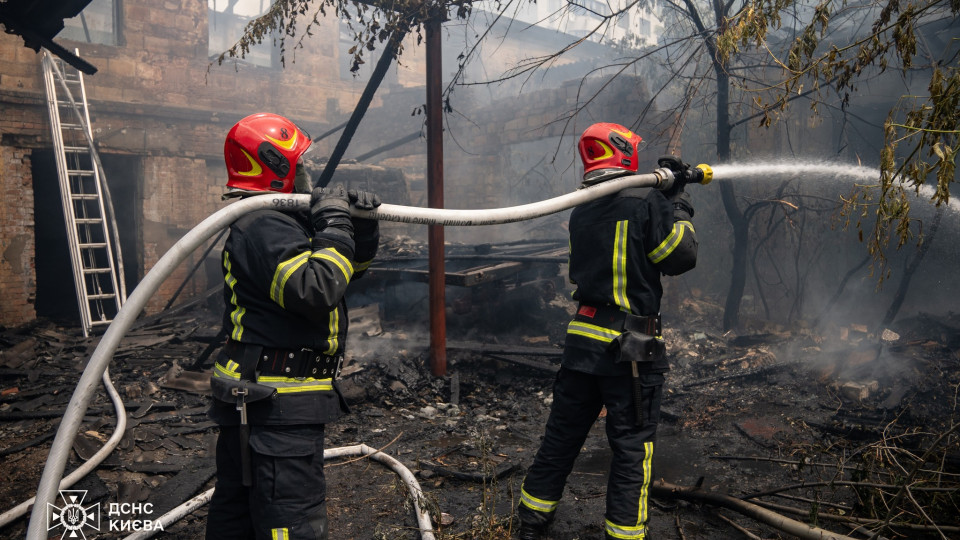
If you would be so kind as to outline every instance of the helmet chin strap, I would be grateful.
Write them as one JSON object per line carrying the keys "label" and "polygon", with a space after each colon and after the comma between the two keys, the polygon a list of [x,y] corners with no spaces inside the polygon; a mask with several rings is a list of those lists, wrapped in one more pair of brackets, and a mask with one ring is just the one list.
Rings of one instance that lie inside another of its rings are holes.
{"label": "helmet chin strap", "polygon": [[301,159],[296,165],[296,170],[294,182],[294,192],[297,193],[308,194],[312,192],[313,187],[313,183]]}

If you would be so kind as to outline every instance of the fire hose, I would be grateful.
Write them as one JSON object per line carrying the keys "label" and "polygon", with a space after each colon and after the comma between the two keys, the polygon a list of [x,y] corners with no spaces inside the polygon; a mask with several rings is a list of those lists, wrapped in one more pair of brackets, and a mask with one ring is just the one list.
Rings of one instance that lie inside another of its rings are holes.
{"label": "fire hose", "polygon": [[[117,347],[151,297],[163,282],[186,257],[204,243],[243,215],[256,210],[267,209],[290,211],[308,208],[310,195],[265,194],[245,198],[214,213],[188,232],[164,254],[144,277],[114,318],[87,363],[61,421],[47,458],[37,491],[27,532],[27,540],[43,540],[47,538],[47,506],[54,502],[71,448],[84,415]],[[483,210],[464,210],[421,208],[384,204],[373,210],[350,209],[355,217],[407,223],[450,226],[471,226],[501,224],[532,219],[559,212],[631,187],[650,187],[664,190],[672,188],[677,182],[707,184],[713,179],[713,171],[707,164],[675,171],[663,166],[651,173],[616,178],[554,198],[520,206]],[[431,536],[431,531],[421,531]]]}
{"label": "fire hose", "polygon": [[[428,511],[422,507],[423,493],[417,481],[412,472],[398,461],[390,456],[364,444],[350,446],[324,449],[324,462],[338,457],[361,456],[367,456],[386,465],[396,472],[407,485],[417,518],[421,533],[421,540],[434,540],[431,521]],[[215,488],[211,488],[164,514],[157,520],[164,529],[211,500]],[[153,531],[142,531],[128,536],[123,540],[142,540],[152,537],[157,529]]]}

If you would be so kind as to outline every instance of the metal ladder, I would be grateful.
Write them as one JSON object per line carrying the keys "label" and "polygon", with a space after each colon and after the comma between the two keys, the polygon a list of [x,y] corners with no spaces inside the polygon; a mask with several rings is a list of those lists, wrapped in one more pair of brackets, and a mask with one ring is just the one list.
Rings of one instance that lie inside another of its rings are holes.
{"label": "metal ladder", "polygon": [[[44,50],[42,59],[48,107],[66,229],[83,332],[86,338],[95,327],[109,325],[126,299],[116,230],[110,231],[107,224],[103,192],[106,190],[99,158],[93,143],[83,77],[81,72]],[[115,259],[113,243],[118,245]]]}

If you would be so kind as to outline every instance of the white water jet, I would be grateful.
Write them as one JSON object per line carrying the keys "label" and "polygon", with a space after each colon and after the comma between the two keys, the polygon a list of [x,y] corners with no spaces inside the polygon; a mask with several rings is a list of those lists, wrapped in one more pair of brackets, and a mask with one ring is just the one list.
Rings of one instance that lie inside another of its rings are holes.
{"label": "white water jet", "polygon": [[736,163],[725,164],[713,166],[714,179],[728,179],[733,180],[746,177],[752,178],[779,175],[802,175],[810,179],[821,179],[843,177],[861,181],[875,183],[879,180],[880,174],[879,169],[853,165],[824,162],[809,162],[784,161],[780,162]]}
{"label": "white water jet", "polygon": [[[757,178],[777,176],[803,176],[805,180],[816,180],[846,178],[860,182],[869,182],[871,186],[876,184],[880,177],[880,169],[855,165],[810,161],[806,162],[790,161],[778,162],[740,163],[733,163],[718,165],[712,167],[715,179],[726,180],[734,180],[744,178]],[[918,198],[924,198],[925,202],[930,202],[935,193],[935,188],[928,184],[921,185],[917,193]],[[950,211],[960,213],[960,200],[955,197],[948,200],[946,204]],[[914,187],[906,183],[903,187],[906,192]]]}

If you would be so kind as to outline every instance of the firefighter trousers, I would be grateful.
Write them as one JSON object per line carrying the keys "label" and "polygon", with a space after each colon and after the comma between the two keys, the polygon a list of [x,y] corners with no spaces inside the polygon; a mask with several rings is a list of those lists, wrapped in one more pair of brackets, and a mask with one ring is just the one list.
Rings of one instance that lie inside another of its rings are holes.
{"label": "firefighter trousers", "polygon": [[542,443],[523,482],[518,514],[522,522],[544,527],[553,520],[568,476],[593,424],[604,406],[606,407],[606,435],[612,452],[606,498],[605,530],[607,538],[642,540],[646,537],[649,487],[652,477],[653,442],[657,426],[664,375],[660,373],[641,373],[643,422],[638,426],[633,398],[633,382],[630,376],[600,376],[561,368],[554,385],[554,399]]}
{"label": "firefighter trousers", "polygon": [[241,440],[239,426],[221,426],[216,448],[217,482],[209,508],[205,540],[327,540],[326,491],[323,470],[323,449],[324,425],[304,426],[250,426],[250,458],[252,486],[244,487],[242,479]]}

